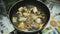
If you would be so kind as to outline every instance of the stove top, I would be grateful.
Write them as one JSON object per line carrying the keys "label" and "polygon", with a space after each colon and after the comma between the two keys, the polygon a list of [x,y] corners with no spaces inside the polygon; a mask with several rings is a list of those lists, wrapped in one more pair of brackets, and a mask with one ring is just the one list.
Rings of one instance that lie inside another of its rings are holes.
{"label": "stove top", "polygon": [[[15,29],[11,23],[8,17],[8,11],[9,9],[12,5],[13,4],[18,1],[21,1],[19,0],[0,0],[0,34],[19,34],[17,33],[23,34],[19,32],[15,30]],[[46,27],[41,31],[42,33],[43,34],[60,34],[60,4],[55,4],[55,3],[50,1],[46,1],[45,3],[49,9],[51,14],[50,17],[50,19]],[[57,25],[55,26],[51,26],[54,24],[50,24],[52,20],[53,21],[56,23],[53,23]],[[39,33],[35,33],[37,34],[41,34],[40,31]],[[40,1],[41,0],[39,0],[39,1]]]}

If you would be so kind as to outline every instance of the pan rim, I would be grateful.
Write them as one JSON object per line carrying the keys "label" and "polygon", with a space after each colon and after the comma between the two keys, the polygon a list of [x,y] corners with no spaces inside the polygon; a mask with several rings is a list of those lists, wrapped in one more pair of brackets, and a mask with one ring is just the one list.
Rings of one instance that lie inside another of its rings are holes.
{"label": "pan rim", "polygon": [[[15,4],[12,5],[12,7],[10,8],[9,13],[8,13],[9,15],[8,16],[9,18],[11,18],[9,17],[10,15],[11,10],[16,4],[20,2],[23,2],[23,1],[18,1],[18,2],[16,2]],[[37,31],[43,30],[45,26],[46,27],[47,23],[45,23],[42,29],[38,30]],[[28,31],[28,32],[36,32],[36,31]],[[48,8],[43,2],[40,2],[40,3],[44,4]],[[17,27],[13,25],[17,29]],[[49,19],[50,19],[50,16],[49,16]],[[50,13],[50,10],[49,13]],[[48,22],[49,20],[47,21]],[[25,32],[25,31],[22,31]],[[39,2],[39,1],[38,1]],[[49,9],[48,9],[49,10]],[[50,15],[50,14],[49,14]],[[11,21],[11,20],[10,20]],[[19,30],[19,29],[18,29]],[[21,30],[20,30],[21,31]]]}

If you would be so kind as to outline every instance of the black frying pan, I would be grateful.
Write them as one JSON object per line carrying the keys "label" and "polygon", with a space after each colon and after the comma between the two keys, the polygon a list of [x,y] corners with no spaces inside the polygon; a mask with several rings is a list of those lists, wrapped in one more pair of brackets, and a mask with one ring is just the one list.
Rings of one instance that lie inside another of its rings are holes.
{"label": "black frying pan", "polygon": [[[26,0],[22,1],[20,3],[20,1],[14,4],[9,11],[9,17],[11,21],[11,22],[18,31],[26,33],[32,33],[41,31],[46,25],[48,23],[50,16],[50,12],[47,6],[41,2],[34,0]],[[45,23],[42,29],[37,31],[27,32],[22,31],[17,28],[12,22],[12,17],[17,11],[19,7],[24,6],[30,6],[28,5],[33,6],[35,6],[40,9],[43,10],[44,13],[46,14]]]}

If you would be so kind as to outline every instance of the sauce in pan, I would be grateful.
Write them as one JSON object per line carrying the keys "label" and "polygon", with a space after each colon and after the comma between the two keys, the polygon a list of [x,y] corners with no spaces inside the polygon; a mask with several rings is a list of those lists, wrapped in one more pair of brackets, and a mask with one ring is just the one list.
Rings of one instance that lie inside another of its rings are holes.
{"label": "sauce in pan", "polygon": [[38,8],[34,6],[35,7],[28,7],[25,6],[18,8],[18,10],[15,15],[14,14],[12,18],[13,24],[14,24],[18,27],[17,28],[23,31],[34,31],[39,30],[43,27],[44,23],[45,15],[42,11],[38,10]]}

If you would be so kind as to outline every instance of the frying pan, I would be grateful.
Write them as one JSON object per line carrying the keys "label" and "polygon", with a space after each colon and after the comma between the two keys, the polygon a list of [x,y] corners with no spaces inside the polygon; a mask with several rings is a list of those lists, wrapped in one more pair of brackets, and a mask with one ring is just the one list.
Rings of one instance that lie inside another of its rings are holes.
{"label": "frying pan", "polygon": [[[19,1],[12,6],[9,11],[9,16],[10,20],[13,25],[15,29],[21,32],[28,33],[33,33],[37,32],[42,31],[48,22],[50,17],[50,12],[47,6],[41,2],[40,2],[36,0],[22,0],[24,1]],[[43,25],[42,29],[36,31],[32,31],[26,32],[20,30],[15,26],[17,25],[14,25],[12,21],[12,17],[17,11],[19,7],[23,7],[21,6],[35,6],[40,9],[44,11],[42,12],[44,12],[46,16],[45,20],[45,24]]]}

